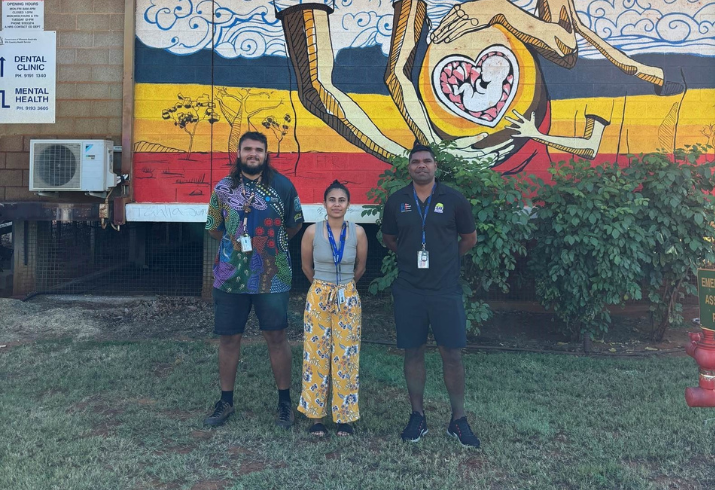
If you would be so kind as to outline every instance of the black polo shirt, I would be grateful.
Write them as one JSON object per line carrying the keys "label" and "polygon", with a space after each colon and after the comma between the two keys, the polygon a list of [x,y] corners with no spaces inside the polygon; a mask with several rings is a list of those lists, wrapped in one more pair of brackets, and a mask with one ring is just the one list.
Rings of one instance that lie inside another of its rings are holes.
{"label": "black polo shirt", "polygon": [[[460,260],[458,249],[459,234],[469,234],[475,231],[475,224],[470,204],[461,193],[441,183],[437,182],[429,207],[425,223],[426,248],[429,253],[429,269],[419,269],[417,265],[418,252],[422,247],[422,224],[415,197],[412,183],[392,194],[386,204],[381,228],[383,233],[397,236],[397,260],[399,273],[395,283],[404,288],[423,291],[425,290],[448,294],[461,294],[461,288],[459,284]],[[420,203],[424,214],[425,203]]]}

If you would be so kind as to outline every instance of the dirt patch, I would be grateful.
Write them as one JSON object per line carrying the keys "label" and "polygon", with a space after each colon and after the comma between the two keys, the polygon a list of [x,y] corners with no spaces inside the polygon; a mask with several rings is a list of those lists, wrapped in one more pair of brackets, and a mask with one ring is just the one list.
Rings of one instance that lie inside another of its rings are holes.
{"label": "dirt patch", "polygon": [[214,433],[210,431],[203,431],[195,430],[190,433],[191,437],[197,440],[207,440],[211,439],[214,435]]}
{"label": "dirt patch", "polygon": [[655,484],[657,488],[663,488],[683,490],[699,490],[705,488],[702,484],[696,481],[676,477],[672,477],[661,475],[650,480]]}
{"label": "dirt patch", "polygon": [[67,413],[77,413],[87,411],[89,411],[95,414],[106,416],[116,416],[124,413],[124,408],[115,404],[110,406],[105,400],[99,396],[92,396],[67,408]]}
{"label": "dirt patch", "polygon": [[93,430],[89,432],[88,437],[99,437],[106,438],[111,436],[115,434],[115,431],[118,426],[121,425],[119,421],[109,419],[95,425]]}
{"label": "dirt patch", "polygon": [[184,421],[193,419],[199,415],[199,412],[191,412],[179,410],[165,410],[160,412],[167,417],[175,420]]}
{"label": "dirt patch", "polygon": [[461,462],[459,466],[462,472],[467,473],[471,473],[475,474],[478,473],[482,473],[485,466],[483,458],[476,457],[472,457]]}
{"label": "dirt patch", "polygon": [[[37,296],[27,302],[0,297],[0,346],[0,355],[21,344],[42,339],[67,338],[82,340],[140,340],[144,339],[205,340],[214,343],[212,304],[199,298],[188,297],[99,297],[58,296]],[[534,302],[493,302],[494,317],[480,327],[480,333],[468,335],[468,342],[489,349],[548,351],[582,353],[583,345],[566,337],[560,332],[557,321]],[[638,304],[612,310],[613,322],[608,332],[592,342],[592,351],[602,355],[685,354],[682,347],[688,340],[687,331],[696,327],[669,330],[661,343],[650,340],[650,329],[646,308]],[[363,301],[363,341],[394,345],[395,333],[392,306],[389,297],[372,297],[367,294]],[[290,297],[288,338],[294,345],[302,343],[302,319],[305,297],[297,292]],[[244,335],[246,342],[263,341],[255,315],[251,315]],[[154,367],[154,375],[160,378],[170,376],[174,366],[165,362]],[[698,306],[685,306],[684,316],[688,322],[698,315]],[[389,353],[401,356],[402,350],[390,348]]]}
{"label": "dirt patch", "polygon": [[237,446],[230,446],[227,451],[229,455],[233,458],[245,455],[248,455],[253,454],[251,451],[243,447]]}
{"label": "dirt patch", "polygon": [[0,354],[8,352],[14,348],[25,344],[29,342],[6,342],[8,343],[4,343],[0,344]]}
{"label": "dirt patch", "polygon": [[146,398],[140,398],[140,399],[133,400],[139,405],[147,406],[148,405],[153,405],[157,403],[157,400]]}
{"label": "dirt patch", "polygon": [[165,378],[169,376],[173,370],[174,366],[170,364],[166,363],[158,363],[154,368],[154,375],[158,378]]}
{"label": "dirt patch", "polygon": [[554,442],[561,444],[568,444],[571,442],[564,432],[560,431],[555,434],[555,435],[553,439]]}
{"label": "dirt patch", "polygon": [[[494,316],[480,327],[479,335],[468,335],[468,343],[495,348],[513,348],[539,351],[544,350],[559,352],[583,352],[583,345],[582,341],[575,341],[562,333],[558,319],[543,310],[539,304],[534,302],[493,302]],[[688,325],[684,328],[668,329],[662,342],[651,340],[651,329],[647,306],[643,304],[630,304],[623,308],[615,307],[611,310],[612,322],[607,332],[596,337],[591,344],[592,352],[604,355],[663,355],[685,355],[683,345],[689,341],[687,332],[697,330],[696,326],[691,324],[691,320],[699,316],[699,309],[697,305],[684,305],[683,316]]]}
{"label": "dirt patch", "polygon": [[244,475],[265,470],[270,467],[264,462],[260,461],[248,461],[246,462],[242,462],[238,470],[238,475]]}
{"label": "dirt patch", "polygon": [[72,306],[68,307],[50,303],[32,303],[0,297],[0,309],[3,313],[0,317],[0,344],[8,344],[12,342],[24,342],[57,337],[71,337],[79,339],[87,339],[96,338],[101,331],[101,322],[94,318],[81,306]]}

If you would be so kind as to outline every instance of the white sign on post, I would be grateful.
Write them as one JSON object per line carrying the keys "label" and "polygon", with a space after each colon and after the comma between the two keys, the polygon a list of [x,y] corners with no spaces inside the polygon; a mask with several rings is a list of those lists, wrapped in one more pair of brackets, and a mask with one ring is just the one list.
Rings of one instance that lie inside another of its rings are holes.
{"label": "white sign on post", "polygon": [[10,31],[0,31],[0,124],[29,123],[55,123],[56,77],[56,33],[51,31],[20,33],[15,30]]}
{"label": "white sign on post", "polygon": [[44,31],[44,0],[2,0],[2,26],[3,30],[15,29],[27,31]]}

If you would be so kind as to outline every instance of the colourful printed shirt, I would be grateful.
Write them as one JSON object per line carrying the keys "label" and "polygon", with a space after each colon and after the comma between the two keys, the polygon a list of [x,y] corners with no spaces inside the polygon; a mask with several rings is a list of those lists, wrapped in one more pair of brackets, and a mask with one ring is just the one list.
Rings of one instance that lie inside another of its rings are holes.
{"label": "colourful printed shirt", "polygon": [[[243,179],[237,188],[233,189],[231,177],[226,177],[217,183],[211,197],[205,229],[222,231],[223,235],[213,267],[214,287],[226,292],[252,294],[285,292],[291,289],[292,270],[286,229],[303,223],[303,216],[297,191],[291,182],[281,174],[274,173],[270,185]],[[247,232],[251,238],[252,252],[241,252],[240,238]],[[244,213],[244,207],[247,200],[251,201],[250,212]],[[244,215],[247,213],[246,226],[244,230]]]}

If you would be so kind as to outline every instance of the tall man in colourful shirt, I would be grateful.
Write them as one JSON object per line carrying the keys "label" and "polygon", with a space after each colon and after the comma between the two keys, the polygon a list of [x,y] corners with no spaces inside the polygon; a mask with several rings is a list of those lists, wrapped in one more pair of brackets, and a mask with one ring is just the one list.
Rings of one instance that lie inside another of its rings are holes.
{"label": "tall man in colourful shirt", "polygon": [[205,425],[220,426],[235,412],[233,394],[242,336],[251,308],[255,309],[261,331],[267,342],[273,372],[278,390],[278,404],[276,424],[286,429],[291,427],[294,417],[289,391],[291,380],[291,351],[286,337],[288,300],[292,276],[291,261],[287,242],[300,230],[303,220],[301,206],[295,187],[287,178],[274,170],[269,163],[266,137],[258,132],[247,132],[240,138],[237,162],[230,175],[218,182],[211,196],[206,227],[210,235],[220,243],[213,269],[215,279],[213,293],[215,317],[214,333],[220,336],[219,349],[219,370],[221,397],[215,404],[213,413],[204,420]]}

